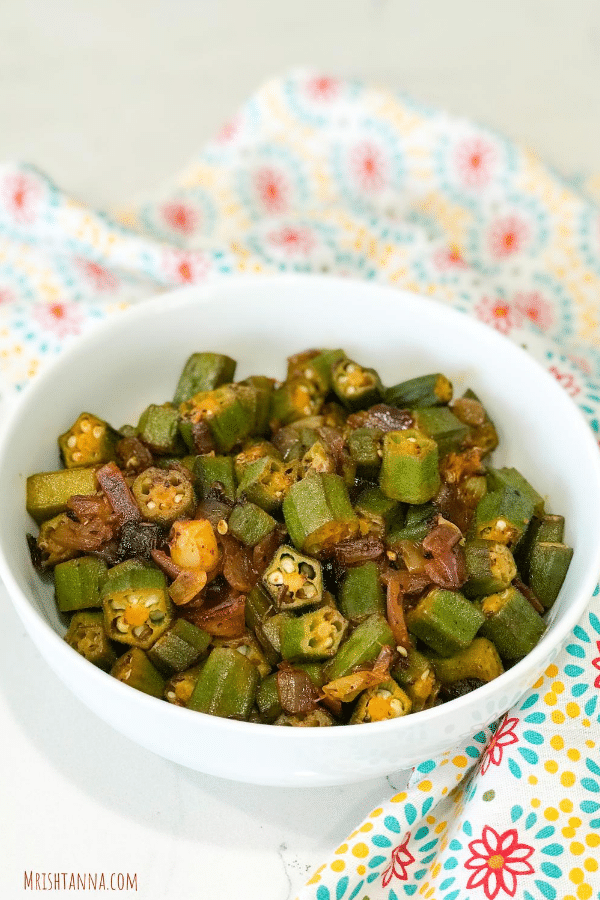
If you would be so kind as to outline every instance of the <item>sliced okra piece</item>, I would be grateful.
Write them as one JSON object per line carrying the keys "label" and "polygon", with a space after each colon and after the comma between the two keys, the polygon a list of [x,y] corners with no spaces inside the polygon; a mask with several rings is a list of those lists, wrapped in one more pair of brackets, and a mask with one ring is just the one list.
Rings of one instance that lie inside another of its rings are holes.
{"label": "sliced okra piece", "polygon": [[294,715],[288,714],[281,714],[272,724],[276,726],[301,727],[322,727],[335,726],[336,723],[332,715],[325,710],[318,708],[307,713]]}
{"label": "sliced okra piece", "polygon": [[412,413],[415,422],[414,426],[436,442],[440,458],[452,451],[459,449],[468,433],[468,427],[459,421],[447,406],[416,409]]}
{"label": "sliced okra piece", "polygon": [[565,521],[562,515],[544,514],[539,520],[539,524],[536,531],[536,542],[563,543]]}
{"label": "sliced okra piece", "polygon": [[282,710],[277,681],[277,672],[273,672],[262,680],[257,690],[256,702],[262,717],[265,722],[270,723],[274,722],[276,718],[282,714]]}
{"label": "sliced okra piece", "polygon": [[411,646],[406,652],[408,656],[393,668],[391,674],[400,686],[405,690],[412,702],[412,711],[417,712],[432,706],[439,691],[439,684],[435,676],[434,670],[428,658]]}
{"label": "sliced okra piece", "polygon": [[406,621],[408,630],[441,656],[450,656],[469,645],[485,619],[481,611],[469,601],[460,592],[435,588],[421,598],[415,607],[406,614]]}
{"label": "sliced okra piece", "polygon": [[385,614],[385,600],[378,567],[374,561],[367,561],[361,565],[348,570],[343,579],[338,598],[338,605],[341,613],[352,622],[360,622],[374,613]]}
{"label": "sliced okra piece", "polygon": [[256,392],[255,417],[252,433],[258,435],[267,433],[269,429],[269,425],[271,404],[271,399],[274,388],[275,380],[266,376],[251,376],[239,383],[242,385],[252,387]]}
{"label": "sliced okra piece", "polygon": [[268,513],[257,505],[245,500],[235,505],[228,519],[228,530],[230,534],[246,546],[253,547],[273,531],[277,524],[276,520]]}
{"label": "sliced okra piece", "polygon": [[266,655],[254,635],[249,632],[247,632],[241,636],[234,638],[213,638],[213,645],[216,647],[228,647],[235,650],[244,656],[257,667],[260,677],[264,678],[272,671],[272,666],[267,659]]}
{"label": "sliced okra piece", "polygon": [[275,613],[272,597],[263,589],[261,585],[257,583],[247,595],[245,606],[245,619],[247,627],[254,633],[262,621]]}
{"label": "sliced okra piece", "polygon": [[299,617],[289,617],[281,624],[281,653],[284,659],[292,661],[317,661],[332,658],[336,653],[348,627],[348,623],[340,613],[334,607],[325,606],[304,614]]}
{"label": "sliced okra piece", "polygon": [[485,619],[480,630],[481,635],[492,641],[502,659],[511,661],[521,659],[531,651],[539,641],[545,630],[546,626],[542,618],[520,591],[513,586],[507,589],[484,597],[481,602],[481,609]]}
{"label": "sliced okra piece", "polygon": [[376,478],[380,468],[383,454],[382,446],[383,442],[383,432],[377,428],[360,427],[350,432],[347,440],[350,454],[356,465],[358,474],[364,477]]}
{"label": "sliced okra piece", "polygon": [[303,671],[308,675],[315,687],[321,688],[325,682],[325,679],[323,671],[323,663],[319,662],[309,662],[295,661],[294,667]]}
{"label": "sliced okra piece", "polygon": [[493,541],[481,539],[467,542],[464,548],[467,576],[467,580],[462,589],[467,597],[479,597],[505,590],[517,575],[517,568],[511,551],[503,544]]}
{"label": "sliced okra piece", "polygon": [[187,360],[180,375],[173,401],[177,406],[202,391],[211,391],[223,384],[233,382],[236,366],[236,361],[226,355],[210,352],[199,352],[191,355]]}
{"label": "sliced okra piece", "polygon": [[504,544],[510,548],[516,547],[526,531],[533,514],[534,505],[532,499],[515,488],[505,487],[485,494],[475,509],[474,537],[493,541]]}
{"label": "sliced okra piece", "polygon": [[186,707],[190,699],[198,679],[203,666],[203,662],[182,672],[176,672],[167,680],[164,691],[164,699],[168,702],[181,707]]}
{"label": "sliced okra piece", "polygon": [[554,603],[566,576],[573,554],[573,549],[563,543],[539,541],[534,544],[529,557],[529,585],[545,609],[550,609]]}
{"label": "sliced okra piece", "polygon": [[469,431],[463,442],[463,448],[479,448],[484,455],[492,451],[498,446],[499,440],[494,424],[478,397],[472,390],[468,389],[461,398],[452,404],[452,410],[458,419],[469,427]]}
{"label": "sliced okra piece", "polygon": [[176,673],[182,672],[194,666],[207,650],[212,638],[207,632],[182,618],[178,618],[169,629],[160,636],[148,650],[148,657],[155,667],[168,677]]}
{"label": "sliced okra piece", "polygon": [[70,429],[58,438],[58,442],[62,460],[66,468],[100,465],[115,459],[115,447],[120,435],[106,422],[90,413],[82,412]]}
{"label": "sliced okra piece", "polygon": [[522,578],[527,583],[529,579],[530,559],[534,545],[540,542],[563,543],[564,531],[564,516],[546,514],[541,517],[532,518],[528,529],[518,548],[517,559],[518,568]]}
{"label": "sliced okra piece", "polygon": [[447,377],[439,373],[433,373],[414,378],[403,382],[386,389],[384,398],[386,404],[402,408],[425,408],[446,405],[452,400],[453,390],[452,384]]}
{"label": "sliced okra piece", "polygon": [[408,695],[392,678],[364,691],[359,697],[355,708],[348,724],[361,724],[397,718],[410,714],[412,710],[412,701]]}
{"label": "sliced okra piece", "polygon": [[300,460],[299,470],[301,479],[312,471],[319,473],[334,473],[336,469],[335,459],[330,449],[319,439],[306,451]]}
{"label": "sliced okra piece", "polygon": [[432,499],[440,489],[439,460],[438,447],[435,441],[413,428],[400,431],[390,431],[384,435],[382,465],[379,478],[379,484],[384,494],[393,499],[412,504],[422,504]]}
{"label": "sliced okra piece", "polygon": [[168,629],[173,619],[174,611],[166,589],[166,579],[162,572],[150,564],[136,560],[128,560],[108,570],[101,592],[106,632],[111,639],[146,650]]}
{"label": "sliced okra piece", "polygon": [[512,488],[531,499],[533,503],[534,515],[541,518],[544,514],[544,499],[532,486],[517,469],[505,467],[497,469],[488,466],[487,473],[488,490],[493,491],[506,487]]}
{"label": "sliced okra piece", "polygon": [[235,455],[233,459],[234,465],[234,472],[237,482],[241,481],[247,467],[251,464],[266,457],[271,457],[281,461],[282,457],[280,451],[269,441],[263,439],[261,440],[250,440],[245,443],[241,451]]}
{"label": "sliced okra piece", "polygon": [[272,457],[265,457],[248,465],[244,471],[237,490],[237,499],[244,498],[256,504],[269,513],[274,513],[279,509],[284,499],[297,478],[298,472],[298,466],[297,462],[286,463]]}
{"label": "sliced okra piece", "polygon": [[359,522],[350,501],[347,488],[342,477],[336,474],[311,472],[306,477],[292,485],[283,502],[283,513],[286,526],[294,545],[310,555],[318,555],[329,550],[339,542],[355,536],[359,529]]}
{"label": "sliced okra piece", "polygon": [[119,435],[123,438],[137,438],[137,427],[129,424],[125,424],[120,426],[118,430]]}
{"label": "sliced okra piece", "polygon": [[71,547],[66,547],[55,540],[55,534],[60,531],[71,522],[67,514],[63,512],[46,521],[41,524],[36,543],[41,557],[41,564],[43,568],[51,568],[56,565],[72,559],[78,555],[79,551]]}
{"label": "sliced okra piece", "polygon": [[270,416],[270,423],[272,430],[305,417],[318,415],[324,401],[324,394],[318,389],[314,383],[305,378],[299,377],[285,382],[279,387],[274,389],[271,397]]}
{"label": "sliced okra piece", "polygon": [[477,679],[486,683],[503,674],[504,668],[494,643],[484,637],[476,637],[469,646],[448,657],[431,656],[430,661],[437,678],[443,686],[467,679]]}
{"label": "sliced okra piece", "polygon": [[355,503],[355,510],[359,518],[361,534],[364,529],[370,533],[374,532],[382,535],[386,533],[390,527],[401,527],[404,523],[405,518],[404,507],[397,501],[385,496],[378,486],[368,488],[361,492]]}
{"label": "sliced okra piece", "polygon": [[374,369],[363,367],[351,359],[341,358],[332,368],[332,389],[344,407],[352,411],[360,409],[365,409],[381,401],[383,397],[383,387],[378,374]]}
{"label": "sliced okra piece", "polygon": [[424,539],[431,529],[438,512],[433,503],[406,506],[404,520],[400,517],[390,526],[386,540],[387,546],[393,550],[397,550],[401,541],[411,540],[418,543]]}
{"label": "sliced okra piece", "polygon": [[94,494],[98,488],[95,467],[79,467],[50,472],[37,473],[28,477],[26,485],[26,505],[27,511],[38,524],[59,514],[66,511],[68,500],[75,495],[87,495]]}
{"label": "sliced okra piece", "polygon": [[105,631],[102,612],[94,610],[84,610],[74,614],[65,637],[65,641],[87,660],[105,671],[109,671],[117,658],[113,647]]}
{"label": "sliced okra piece", "polygon": [[374,614],[359,624],[342,644],[333,659],[324,665],[324,676],[328,683],[351,673],[354,668],[376,659],[383,646],[395,646],[393,634],[385,618],[378,614]]}
{"label": "sliced okra piece", "polygon": [[321,565],[316,559],[300,554],[296,549],[283,544],[277,551],[263,574],[262,579],[263,584],[277,606],[281,610],[286,610],[298,609],[320,603],[323,598],[323,585]]}
{"label": "sliced okra piece", "polygon": [[95,557],[89,557],[85,556],[60,563],[54,568],[55,592],[58,609],[62,612],[93,608],[101,608],[102,604],[100,594],[100,590],[106,578],[107,566],[104,561]]}
{"label": "sliced okra piece", "polygon": [[149,660],[145,652],[138,647],[132,647],[113,664],[110,674],[118,680],[136,689],[162,700],[165,688],[165,679]]}
{"label": "sliced okra piece", "polygon": [[322,349],[306,351],[288,359],[287,380],[300,377],[314,383],[318,391],[325,396],[332,389],[332,372],[334,365],[347,356],[342,349]]}
{"label": "sliced okra piece", "polygon": [[233,458],[229,456],[222,456],[206,455],[196,457],[193,466],[193,472],[196,477],[198,490],[200,497],[205,500],[212,485],[218,482],[223,485],[224,495],[234,501],[236,492]]}
{"label": "sliced okra piece", "polygon": [[193,514],[195,507],[195,498],[191,479],[175,468],[163,469],[156,467],[150,467],[137,476],[132,485],[132,492],[143,519],[161,525],[171,525],[176,519],[184,518]]}
{"label": "sliced okra piece", "polygon": [[293,617],[292,614],[287,612],[282,612],[267,617],[258,625],[255,634],[265,653],[267,660],[273,665],[281,659],[281,630],[284,622]]}
{"label": "sliced okra piece", "polygon": [[184,448],[179,433],[179,412],[170,402],[161,405],[151,404],[143,411],[140,417],[137,430],[139,439],[154,453],[160,455],[182,455]]}
{"label": "sliced okra piece", "polygon": [[255,395],[251,388],[227,384],[210,391],[199,392],[181,404],[179,410],[183,420],[196,424],[202,422],[207,423],[213,442],[220,453],[229,453],[235,445],[246,439],[251,433],[254,423],[256,409],[248,393]]}
{"label": "sliced okra piece", "polygon": [[188,704],[189,709],[220,717],[247,720],[249,716],[255,700],[259,679],[259,675],[256,666],[236,650],[226,647],[220,647],[212,650],[201,672]]}

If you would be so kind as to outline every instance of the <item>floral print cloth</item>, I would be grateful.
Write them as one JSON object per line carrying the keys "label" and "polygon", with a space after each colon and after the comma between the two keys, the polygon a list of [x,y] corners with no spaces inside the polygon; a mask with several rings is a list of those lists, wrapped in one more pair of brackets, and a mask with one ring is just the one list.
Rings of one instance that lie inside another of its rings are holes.
{"label": "floral print cloth", "polygon": [[[318,272],[369,279],[411,290],[463,309],[530,349],[578,403],[595,432],[600,428],[600,246],[599,179],[567,181],[528,152],[489,130],[380,89],[310,71],[296,71],[268,83],[250,99],[175,181],[143,202],[106,213],[92,210],[65,194],[43,174],[26,165],[0,166],[0,370],[3,396],[9,400],[55,355],[100,319],[165,288],[243,273]],[[496,727],[475,735],[463,746],[414,768],[407,790],[385,799],[315,873],[301,893],[302,900],[395,900],[416,895],[437,900],[471,900],[503,898],[582,900],[600,896],[597,855],[600,844],[600,601],[596,595],[561,655]]]}

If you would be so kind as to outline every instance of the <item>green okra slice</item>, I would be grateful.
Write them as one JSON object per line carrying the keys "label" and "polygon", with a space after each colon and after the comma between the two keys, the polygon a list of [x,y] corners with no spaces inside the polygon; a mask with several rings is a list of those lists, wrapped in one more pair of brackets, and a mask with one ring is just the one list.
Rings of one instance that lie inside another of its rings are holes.
{"label": "green okra slice", "polygon": [[182,672],[194,666],[204,654],[208,648],[211,641],[211,635],[183,618],[178,618],[154,643],[147,652],[150,660],[156,668],[168,677],[176,673]]}
{"label": "green okra slice", "polygon": [[139,439],[154,453],[160,455],[183,455],[184,449],[179,433],[179,412],[170,402],[161,405],[151,404],[141,413],[137,429]]}
{"label": "green okra slice", "polygon": [[395,646],[393,634],[385,618],[378,614],[374,614],[356,626],[350,635],[340,646],[339,650],[330,662],[326,663],[324,670],[324,675],[328,683],[351,673],[354,668],[376,659],[383,646]]}
{"label": "green okra slice", "polygon": [[105,671],[109,670],[116,660],[116,653],[105,631],[102,612],[94,610],[85,610],[76,613],[72,616],[68,630],[65,636],[65,641],[82,656],[95,665]]}
{"label": "green okra slice", "polygon": [[416,428],[421,431],[436,442],[440,458],[452,451],[459,449],[468,433],[468,427],[457,418],[447,406],[415,409],[412,413]]}
{"label": "green okra slice", "polygon": [[414,378],[400,383],[385,390],[385,403],[401,408],[423,408],[440,406],[447,404],[452,400],[453,392],[452,384],[448,378],[440,373],[433,373]]}
{"label": "green okra slice", "polygon": [[247,626],[252,632],[256,631],[261,622],[267,618],[275,612],[273,601],[270,595],[259,583],[254,586],[247,595],[245,606],[245,621]]}
{"label": "green okra slice", "polygon": [[172,524],[175,520],[188,517],[193,514],[196,505],[191,476],[187,477],[181,470],[174,468],[165,469],[153,466],[146,469],[135,478],[132,487],[132,492],[143,519],[165,526]]}
{"label": "green okra slice", "polygon": [[251,376],[240,382],[240,385],[251,387],[255,392],[256,397],[255,406],[255,418],[252,433],[258,435],[267,433],[269,429],[270,412],[272,395],[275,383],[274,379],[264,376]]}
{"label": "green okra slice", "polygon": [[332,389],[343,406],[352,411],[367,408],[381,401],[383,397],[383,387],[378,374],[374,369],[361,366],[353,360],[346,358],[342,358],[332,367]]}
{"label": "green okra slice", "polygon": [[58,442],[62,460],[66,468],[100,465],[115,460],[115,447],[120,435],[103,420],[90,413],[82,412],[70,429],[58,438]]}
{"label": "green okra slice", "polygon": [[422,504],[430,500],[436,495],[440,488],[439,461],[438,447],[435,441],[415,429],[407,429],[400,431],[390,431],[384,435],[382,465],[379,478],[380,487],[384,494],[393,499],[412,504]]}
{"label": "green okra slice", "polygon": [[452,410],[458,419],[469,427],[469,431],[463,442],[463,448],[479,448],[484,455],[495,449],[499,442],[498,435],[493,422],[477,396],[472,390],[468,389],[461,398],[452,404]]}
{"label": "green okra slice", "polygon": [[298,463],[294,461],[286,463],[273,457],[264,457],[246,466],[237,489],[237,499],[244,498],[260,507],[270,514],[277,511],[297,478],[298,472]]}
{"label": "green okra slice", "polygon": [[273,672],[261,681],[257,690],[256,702],[264,722],[273,723],[278,716],[282,715],[282,710],[277,681],[277,672]]}
{"label": "green okra slice", "polygon": [[474,532],[474,537],[493,541],[504,544],[512,549],[517,545],[525,533],[533,514],[534,504],[531,497],[514,488],[508,486],[485,494],[478,504],[475,511]]}
{"label": "green okra slice", "polygon": [[246,500],[235,505],[228,519],[228,530],[230,534],[246,546],[253,547],[273,531],[277,524],[276,520],[268,513],[258,506]]}
{"label": "green okra slice", "polygon": [[145,652],[138,647],[132,647],[116,661],[112,667],[110,674],[118,680],[136,689],[155,697],[162,699],[165,689],[165,679],[149,660]]}
{"label": "green okra slice", "polygon": [[408,695],[412,703],[412,711],[417,712],[432,706],[439,691],[439,683],[436,678],[433,668],[428,658],[411,646],[406,652],[406,656],[393,668],[391,673],[393,677]]}
{"label": "green okra slice", "polygon": [[343,616],[352,622],[359,622],[376,612],[384,616],[385,610],[385,599],[378,566],[374,561],[369,561],[348,570],[342,581],[338,598],[338,607]]}
{"label": "green okra slice", "polygon": [[213,390],[223,384],[233,382],[236,366],[236,361],[226,355],[210,352],[199,352],[193,354],[187,359],[179,379],[172,403],[178,406],[200,392]]}
{"label": "green okra slice", "polygon": [[332,715],[323,709],[318,708],[307,713],[295,715],[287,714],[280,715],[272,724],[276,726],[303,727],[322,727],[335,726],[336,723]]}
{"label": "green okra slice", "polygon": [[269,441],[264,439],[255,440],[251,439],[245,443],[240,452],[233,457],[235,480],[240,482],[246,469],[249,465],[258,461],[266,457],[271,457],[280,461],[282,460],[281,452]]}
{"label": "green okra slice", "polygon": [[194,425],[202,422],[206,423],[217,450],[225,454],[230,452],[236,445],[244,440],[251,434],[256,414],[256,395],[252,388],[239,385],[224,384],[211,391],[201,391],[179,405],[179,412],[184,422],[190,422]]}
{"label": "green okra slice", "polygon": [[300,460],[313,445],[320,440],[318,433],[315,429],[323,424],[322,416],[313,416],[300,419],[281,428],[275,433],[274,440],[284,460]]}
{"label": "green okra slice", "polygon": [[300,460],[299,470],[301,478],[313,471],[320,473],[333,473],[336,469],[336,463],[333,454],[329,449],[322,441],[318,440],[306,451]]}
{"label": "green okra slice", "polygon": [[363,691],[359,697],[355,708],[348,724],[361,724],[398,718],[409,714],[412,710],[412,701],[408,695],[392,678],[376,686]]}
{"label": "green okra slice", "polygon": [[440,683],[444,685],[472,678],[487,682],[493,680],[504,672],[503,665],[494,643],[484,637],[475,637],[468,647],[458,651],[449,657],[442,657],[430,656],[430,662]]}
{"label": "green okra slice", "polygon": [[203,666],[202,660],[200,663],[182,672],[176,672],[167,680],[164,690],[164,699],[168,702],[181,707],[186,707],[190,699],[198,679]]}
{"label": "green okra slice", "polygon": [[325,396],[332,388],[332,369],[338,362],[347,356],[342,349],[322,349],[306,351],[289,358],[288,361],[287,380],[298,378],[303,378],[313,383],[318,391]]}
{"label": "green okra slice", "polygon": [[534,515],[541,518],[544,514],[544,499],[532,486],[517,469],[513,468],[505,467],[499,469],[488,467],[487,474],[488,490],[493,491],[506,487],[512,488],[518,491],[532,500]]}
{"label": "green okra slice", "polygon": [[28,477],[26,485],[26,505],[27,511],[38,524],[54,517],[67,510],[67,501],[74,495],[87,495],[94,494],[98,488],[96,476],[96,467],[79,467],[50,472],[37,473]]}
{"label": "green okra slice", "polygon": [[93,608],[102,608],[100,590],[106,578],[107,566],[103,560],[93,557],[80,557],[57,564],[54,571],[56,601],[59,611],[64,612]]}
{"label": "green okra slice", "polygon": [[125,561],[108,570],[105,581],[101,589],[101,594],[106,632],[111,639],[146,650],[168,629],[174,617],[174,608],[167,591],[166,578],[160,570],[145,562],[133,559]]}
{"label": "green okra slice", "polygon": [[406,614],[406,621],[408,630],[441,656],[450,656],[469,645],[484,621],[484,617],[480,610],[464,597],[461,592],[434,588],[418,601],[417,605]]}
{"label": "green okra slice", "polygon": [[293,614],[286,612],[282,612],[268,616],[258,625],[255,633],[258,641],[265,652],[266,659],[273,665],[281,659],[281,630],[284,622],[291,618]]}
{"label": "green okra slice", "polygon": [[550,609],[554,603],[565,579],[573,554],[573,549],[564,543],[540,542],[534,544],[529,557],[529,585],[545,609]]}
{"label": "green okra slice", "polygon": [[517,560],[519,571],[526,584],[529,580],[531,552],[535,544],[540,542],[563,543],[565,521],[563,516],[546,514],[540,517],[532,518],[528,529],[518,548]]}
{"label": "green okra slice", "polygon": [[485,619],[480,630],[481,635],[493,642],[502,659],[513,661],[523,658],[535,647],[544,633],[546,626],[542,618],[520,591],[513,586],[507,589],[484,597],[481,602],[481,609]]}
{"label": "green okra slice", "polygon": [[405,508],[397,501],[387,497],[377,485],[366,489],[359,495],[355,503],[355,510],[360,520],[369,523],[368,531],[377,530],[383,533],[392,527],[403,527],[405,520]]}
{"label": "green okra slice", "polygon": [[342,477],[336,474],[312,472],[304,478],[291,486],[283,502],[283,512],[285,523],[292,541],[297,548],[311,555],[318,555],[330,549],[336,544],[357,534],[359,527],[359,521],[351,504],[347,488]]}
{"label": "green okra slice", "polygon": [[328,659],[334,656],[347,630],[348,624],[340,612],[331,606],[325,606],[304,614],[299,617],[289,617],[282,622],[280,635],[281,641],[281,653],[284,659],[292,661],[316,661]]}
{"label": "green okra slice", "polygon": [[247,720],[249,716],[255,700],[259,679],[258,668],[245,657],[232,648],[220,647],[212,650],[201,672],[188,704],[189,709],[220,717]]}
{"label": "green okra slice", "polygon": [[271,428],[275,429],[305,417],[318,415],[324,401],[324,394],[318,389],[314,383],[305,378],[299,377],[284,382],[280,387],[274,389],[271,396],[270,415]]}
{"label": "green okra slice", "polygon": [[358,473],[364,477],[368,476],[372,478],[376,477],[380,469],[383,453],[383,433],[380,429],[365,427],[359,427],[350,433],[347,440],[350,454],[356,465]]}
{"label": "green okra slice", "polygon": [[508,547],[495,541],[480,539],[466,542],[464,549],[467,575],[467,580],[462,589],[467,597],[479,597],[505,590],[517,575],[517,568],[512,554]]}
{"label": "green okra slice", "polygon": [[400,542],[408,540],[419,543],[424,539],[431,529],[438,512],[433,503],[406,506],[405,518],[400,517],[390,525],[385,544],[392,550],[398,550]]}
{"label": "green okra slice", "polygon": [[272,664],[268,661],[267,656],[255,636],[249,632],[247,632],[240,636],[235,638],[214,638],[213,643],[214,647],[228,647],[235,650],[246,658],[256,666],[261,678],[265,677],[272,671]]}
{"label": "green okra slice", "polygon": [[217,482],[223,485],[224,493],[230,500],[235,500],[236,487],[233,458],[229,456],[201,455],[195,458],[192,471],[196,477],[196,482],[199,494],[202,499],[206,498],[212,486]]}
{"label": "green okra slice", "polygon": [[263,584],[278,608],[283,611],[302,608],[320,603],[323,598],[323,586],[322,571],[320,563],[312,557],[300,554],[296,549],[287,545],[282,545],[278,549],[265,571],[262,577]]}
{"label": "green okra slice", "polygon": [[71,522],[67,514],[63,512],[46,521],[42,522],[36,542],[41,555],[41,563],[44,568],[50,568],[68,560],[72,559],[78,555],[79,551],[71,547],[66,547],[59,543],[55,538],[55,534],[60,531]]}

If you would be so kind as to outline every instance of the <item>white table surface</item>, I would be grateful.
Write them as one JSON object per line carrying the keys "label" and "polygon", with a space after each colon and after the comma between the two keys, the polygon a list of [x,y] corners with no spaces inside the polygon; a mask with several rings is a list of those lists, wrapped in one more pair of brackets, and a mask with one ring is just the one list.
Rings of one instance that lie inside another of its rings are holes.
{"label": "white table surface", "polygon": [[[35,163],[72,194],[101,207],[122,203],[150,190],[179,170],[261,82],[299,63],[367,79],[487,124],[529,146],[566,173],[597,171],[600,112],[600,4],[595,0],[506,0],[500,5],[471,0],[304,0],[300,4],[273,0],[153,0],[0,0],[0,160],[17,159]],[[24,873],[121,873],[137,875],[137,897],[153,900],[291,900],[308,875],[383,796],[404,786],[407,773],[358,785],[314,790],[268,789],[231,783],[184,769],[155,756],[112,731],[72,696],[37,654],[0,585],[0,900],[24,899]],[[70,898],[100,896],[90,891],[68,891]]]}

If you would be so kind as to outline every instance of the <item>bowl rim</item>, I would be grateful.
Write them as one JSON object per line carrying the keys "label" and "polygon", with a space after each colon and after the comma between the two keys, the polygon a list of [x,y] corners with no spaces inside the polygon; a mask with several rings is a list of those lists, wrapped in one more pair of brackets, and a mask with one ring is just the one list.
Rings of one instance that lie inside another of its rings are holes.
{"label": "bowl rim", "polygon": [[[172,311],[176,305],[207,304],[215,300],[214,290],[240,295],[250,286],[254,289],[262,284],[284,286],[306,283],[371,294],[368,301],[406,303],[455,324],[460,322],[463,328],[508,352],[545,379],[547,388],[571,413],[580,424],[581,450],[595,475],[597,496],[600,500],[600,454],[592,431],[579,408],[535,357],[507,337],[463,311],[439,301],[414,292],[362,279],[306,273],[288,273],[261,275],[237,275],[173,289],[137,302],[121,311],[117,319],[124,327],[155,312]],[[482,704],[503,685],[518,681],[521,673],[528,669],[539,671],[550,648],[562,648],[569,633],[581,618],[596,586],[600,569],[600,527],[595,555],[588,561],[585,574],[576,588],[577,600],[564,611],[559,622],[554,622],[531,652],[496,679],[463,696],[450,701],[457,716],[474,703]],[[273,734],[276,740],[286,742],[347,740],[351,734],[356,739],[356,730],[343,728],[323,729],[297,729],[275,728],[258,723],[220,718],[179,707],[138,691],[135,695],[136,701],[151,710],[161,708],[166,716],[193,718],[207,727],[243,736],[250,729]],[[108,336],[115,326],[115,315],[109,315],[70,343],[56,358],[40,367],[40,371],[10,406],[0,440],[0,471],[4,465],[15,426],[46,380],[69,363],[70,358],[84,352],[86,347]],[[73,665],[83,666],[88,678],[99,677],[104,690],[115,690],[132,701],[131,688],[89,663],[64,641],[38,611],[19,586],[12,572],[3,541],[0,540],[0,576],[15,607],[26,624],[30,616],[34,625],[41,628],[58,653],[74,654]],[[372,735],[397,730],[399,738],[414,718],[409,716],[369,724],[368,733]],[[420,725],[431,727],[448,713],[448,703],[418,712]],[[600,508],[597,515],[600,526]]]}

